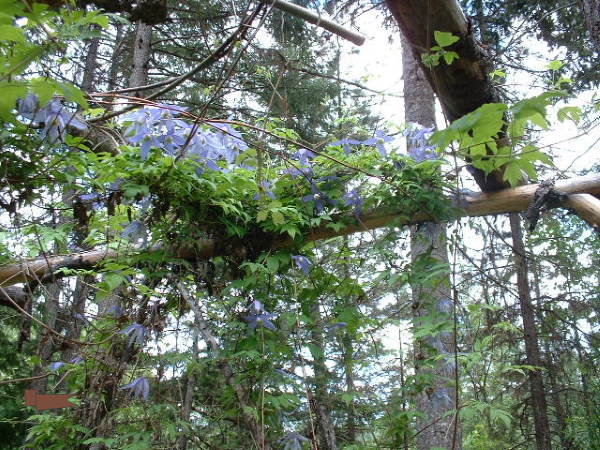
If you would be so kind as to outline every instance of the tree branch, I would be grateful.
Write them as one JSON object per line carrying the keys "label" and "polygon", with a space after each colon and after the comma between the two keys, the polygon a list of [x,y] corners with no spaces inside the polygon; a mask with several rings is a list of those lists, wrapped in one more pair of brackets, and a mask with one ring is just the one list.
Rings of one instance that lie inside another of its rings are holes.
{"label": "tree branch", "polygon": [[[7,286],[37,280],[46,281],[62,274],[56,272],[60,269],[92,269],[103,261],[127,256],[112,249],[101,249],[64,255],[43,257],[5,265],[0,267],[0,286]],[[460,196],[453,201],[457,205],[455,219],[466,216],[482,216],[524,211],[533,199],[539,184],[532,184],[490,193],[479,193]],[[338,231],[326,226],[306,230],[305,241],[309,242],[361,232],[387,226],[403,226],[437,219],[424,212],[419,212],[410,217],[399,211],[376,211],[361,216],[359,220],[347,214],[335,219],[348,224]],[[590,197],[600,195],[600,174],[559,181],[554,185],[556,190],[569,196],[563,206],[574,209],[593,225],[597,223],[600,212],[600,200]],[[158,246],[149,249],[133,249],[133,253],[165,252],[177,258],[199,260],[205,260],[231,252],[231,247],[208,239],[198,241],[185,248],[171,249]],[[285,235],[272,235],[272,248],[290,248],[297,244],[294,240]],[[590,194],[583,199],[570,194]]]}

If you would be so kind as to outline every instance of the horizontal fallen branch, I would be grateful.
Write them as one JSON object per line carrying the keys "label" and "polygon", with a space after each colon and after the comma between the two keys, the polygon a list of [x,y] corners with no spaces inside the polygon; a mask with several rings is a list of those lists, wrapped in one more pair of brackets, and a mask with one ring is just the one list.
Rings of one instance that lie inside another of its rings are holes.
{"label": "horizontal fallen branch", "polygon": [[299,5],[283,0],[260,0],[264,3],[271,5],[275,8],[288,13],[328,31],[359,46],[363,44],[365,40],[365,36],[355,31],[342,26],[323,16]]}
{"label": "horizontal fallen branch", "polygon": [[[89,269],[106,260],[112,260],[125,255],[114,250],[103,249],[76,253],[25,260],[0,267],[0,286],[7,286],[30,281],[44,282],[60,274],[55,273],[60,269]],[[526,210],[539,185],[531,184],[492,193],[483,193],[461,196],[459,204],[464,208],[458,211],[458,217],[493,215]],[[594,226],[600,225],[600,200],[593,196],[600,196],[600,175],[595,175],[558,181],[553,188],[567,196],[563,206],[571,208]],[[431,216],[423,212],[407,217],[397,212],[393,213],[374,212],[361,216],[359,221],[348,217],[350,224],[339,230],[333,230],[325,225],[308,231],[305,236],[306,241],[313,241],[365,231],[387,226],[401,226],[433,220]],[[225,255],[226,247],[212,240],[205,240],[198,242],[194,242],[192,246],[169,251],[173,256],[185,259],[205,260],[212,257]],[[273,236],[272,248],[287,248],[294,246],[294,241],[285,235]],[[165,252],[163,248],[144,250],[144,253]]]}

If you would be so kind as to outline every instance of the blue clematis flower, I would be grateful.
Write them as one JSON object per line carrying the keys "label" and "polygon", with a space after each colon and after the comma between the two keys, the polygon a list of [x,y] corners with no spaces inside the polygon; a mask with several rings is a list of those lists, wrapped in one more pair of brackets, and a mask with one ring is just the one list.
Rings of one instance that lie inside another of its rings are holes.
{"label": "blue clematis flower", "polygon": [[130,336],[129,337],[128,347],[135,344],[144,345],[147,334],[147,328],[139,323],[134,323],[118,333],[123,334]]}
{"label": "blue clematis flower", "polygon": [[121,234],[121,237],[128,239],[132,242],[137,242],[141,238],[145,246],[147,243],[147,236],[146,229],[144,223],[138,220],[134,220],[128,224]]}
{"label": "blue clematis flower", "polygon": [[385,147],[385,144],[393,141],[393,137],[388,135],[381,130],[377,130],[375,133],[375,136],[369,139],[362,141],[362,145],[376,146],[378,149],[382,157],[387,157],[387,151]]}
{"label": "blue clematis flower", "polygon": [[333,146],[337,146],[341,145],[344,151],[347,155],[351,153],[352,151],[351,145],[352,146],[354,146],[361,145],[363,142],[359,140],[346,138],[334,142],[329,145]]}
{"label": "blue clematis flower", "polygon": [[58,361],[50,364],[48,367],[49,370],[54,372],[59,370],[59,369],[65,365],[65,363],[60,361]]}
{"label": "blue clematis flower", "polygon": [[309,275],[312,265],[311,261],[305,256],[301,255],[293,255],[292,258],[295,263],[299,269],[300,268],[305,274],[305,275]]}
{"label": "blue clematis flower", "polygon": [[259,314],[263,312],[266,312],[264,308],[264,306],[261,301],[255,300],[252,303],[250,308],[254,313]]}
{"label": "blue clematis flower", "polygon": [[344,195],[345,205],[353,207],[354,214],[358,217],[362,212],[364,201],[357,188],[354,188]]}
{"label": "blue clematis flower", "polygon": [[259,325],[269,330],[273,331],[277,330],[277,328],[272,321],[276,316],[274,314],[268,313],[266,311],[260,314],[252,314],[246,317],[248,324],[251,329],[256,329]]}
{"label": "blue clematis flower", "polygon": [[438,155],[434,146],[429,145],[429,141],[434,131],[434,127],[424,127],[415,123],[410,123],[404,133],[407,138],[409,146],[409,155],[417,162],[428,160],[438,159]]}
{"label": "blue clematis flower", "polygon": [[306,203],[309,202],[314,202],[315,208],[317,209],[318,213],[322,213],[328,204],[334,206],[338,203],[320,190],[315,182],[311,181],[310,185],[312,193],[308,195],[302,197],[302,201]]}
{"label": "blue clematis flower", "polygon": [[87,128],[87,124],[76,117],[76,113],[71,111],[65,106],[60,98],[54,98],[48,104],[41,108],[39,106],[39,100],[36,94],[30,93],[24,99],[20,99],[17,104],[17,110],[19,114],[35,123],[44,123],[41,135],[43,139],[47,138],[50,143],[55,143],[59,141],[64,141],[67,128],[69,126],[84,132]]}
{"label": "blue clematis flower", "polygon": [[150,391],[150,387],[148,379],[145,377],[140,377],[128,384],[124,385],[119,388],[121,390],[129,390],[131,395],[135,397],[142,398],[146,401],[148,400]]}
{"label": "blue clematis flower", "polygon": [[310,442],[309,439],[295,432],[289,432],[280,440],[283,445],[283,450],[302,450],[302,442]]}

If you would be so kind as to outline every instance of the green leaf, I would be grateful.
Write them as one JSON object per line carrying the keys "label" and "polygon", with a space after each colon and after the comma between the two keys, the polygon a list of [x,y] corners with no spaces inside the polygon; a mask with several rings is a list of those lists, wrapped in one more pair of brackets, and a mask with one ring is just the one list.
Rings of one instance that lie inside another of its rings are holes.
{"label": "green leaf", "polygon": [[564,68],[565,63],[559,60],[552,60],[547,66],[548,69],[556,71],[556,70],[560,70],[563,66]]}
{"label": "green leaf", "polygon": [[316,359],[321,359],[324,355],[323,349],[318,346],[314,344],[307,344],[307,345],[313,358]]}
{"label": "green leaf", "polygon": [[566,120],[570,120],[576,124],[578,124],[581,119],[582,115],[582,109],[576,106],[566,106],[559,109],[557,113],[557,117],[560,122],[564,122]]}
{"label": "green leaf", "polygon": [[57,85],[55,81],[47,78],[36,78],[31,81],[31,88],[32,92],[38,96],[40,106],[42,107],[48,104],[55,94],[57,89]]}
{"label": "green leaf", "polygon": [[277,225],[282,225],[285,223],[285,219],[283,214],[280,212],[275,210],[273,211],[272,212],[272,219],[274,224]]}
{"label": "green leaf", "polygon": [[27,92],[27,88],[24,84],[17,82],[0,82],[0,117],[6,120],[10,120],[13,116],[12,112],[15,109],[17,100],[26,96]]}
{"label": "green leaf", "polygon": [[22,43],[26,42],[26,40],[23,32],[20,28],[10,25],[0,25],[0,41],[8,41]]}
{"label": "green leaf", "polygon": [[446,47],[451,45],[456,42],[460,39],[458,36],[454,36],[451,32],[434,31],[434,38],[437,43],[440,47]]}
{"label": "green leaf", "polygon": [[506,78],[506,73],[503,71],[499,69],[497,69],[492,72],[489,75],[491,79],[498,78]]}
{"label": "green leaf", "polygon": [[442,53],[445,61],[447,65],[451,65],[454,60],[459,58],[459,55],[455,52],[451,52],[453,51],[447,52],[447,51]]}
{"label": "green leaf", "polygon": [[257,217],[257,222],[261,222],[266,220],[268,216],[268,210],[262,210],[258,212]]}
{"label": "green leaf", "polygon": [[513,161],[506,165],[503,177],[512,187],[519,185],[523,180],[523,174],[522,170],[523,168],[521,164],[517,161]]}
{"label": "green leaf", "polygon": [[345,392],[347,393],[341,393],[341,400],[348,406],[353,402],[354,398],[354,394]]}
{"label": "green leaf", "polygon": [[61,90],[66,100],[75,102],[79,105],[84,109],[87,109],[89,106],[85,96],[84,92],[76,86],[71,83],[65,82],[57,84],[60,90]]}
{"label": "green leaf", "polygon": [[104,279],[103,280],[106,284],[109,290],[113,291],[126,280],[122,273],[113,272],[109,272],[104,275]]}

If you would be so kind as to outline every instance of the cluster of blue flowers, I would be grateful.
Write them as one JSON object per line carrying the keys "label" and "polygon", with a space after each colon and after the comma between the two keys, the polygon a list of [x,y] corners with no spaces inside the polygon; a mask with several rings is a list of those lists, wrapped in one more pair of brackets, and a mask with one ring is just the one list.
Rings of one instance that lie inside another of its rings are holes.
{"label": "cluster of blue flowers", "polygon": [[[203,125],[194,125],[177,117],[186,110],[178,107],[163,105],[143,107],[123,116],[122,121],[126,125],[125,136],[129,143],[140,146],[141,157],[144,161],[148,158],[151,148],[162,148],[167,154],[177,157],[185,156],[203,164],[213,170],[227,170],[228,166],[233,164],[239,154],[249,148],[240,133],[227,123],[207,122]],[[220,164],[223,160],[227,164]]]}
{"label": "cluster of blue flowers", "polygon": [[[435,146],[430,145],[430,140],[434,132],[434,127],[424,127],[416,123],[409,123],[403,133],[408,142],[408,148],[409,155],[417,162],[421,162],[425,160],[437,159],[438,157]],[[382,131],[378,129],[373,137],[365,140],[359,140],[347,138],[333,142],[331,146],[342,146],[346,154],[351,154],[353,146],[365,145],[377,147],[382,157],[387,157],[387,151],[385,144],[392,142],[393,138]]]}
{"label": "cluster of blue flowers", "polygon": [[350,154],[352,151],[352,146],[364,145],[369,146],[375,146],[379,151],[382,157],[387,157],[387,150],[385,144],[393,141],[393,137],[388,135],[381,130],[377,130],[374,135],[374,136],[365,140],[359,140],[347,138],[333,142],[329,145],[336,146],[342,146],[346,154]]}
{"label": "cluster of blue flowers", "polygon": [[60,98],[56,97],[43,107],[40,107],[38,95],[30,93],[23,99],[19,99],[17,103],[17,113],[30,120],[34,126],[43,124],[41,135],[42,139],[47,139],[49,143],[53,144],[60,141],[64,141],[67,129],[69,126],[81,131],[87,130],[87,124],[78,118],[75,112],[70,111]]}
{"label": "cluster of blue flowers", "polygon": [[424,127],[415,123],[409,123],[404,133],[408,142],[408,149],[409,155],[417,162],[428,160],[438,159],[438,155],[435,146],[430,145],[430,140],[434,132],[434,127]]}

